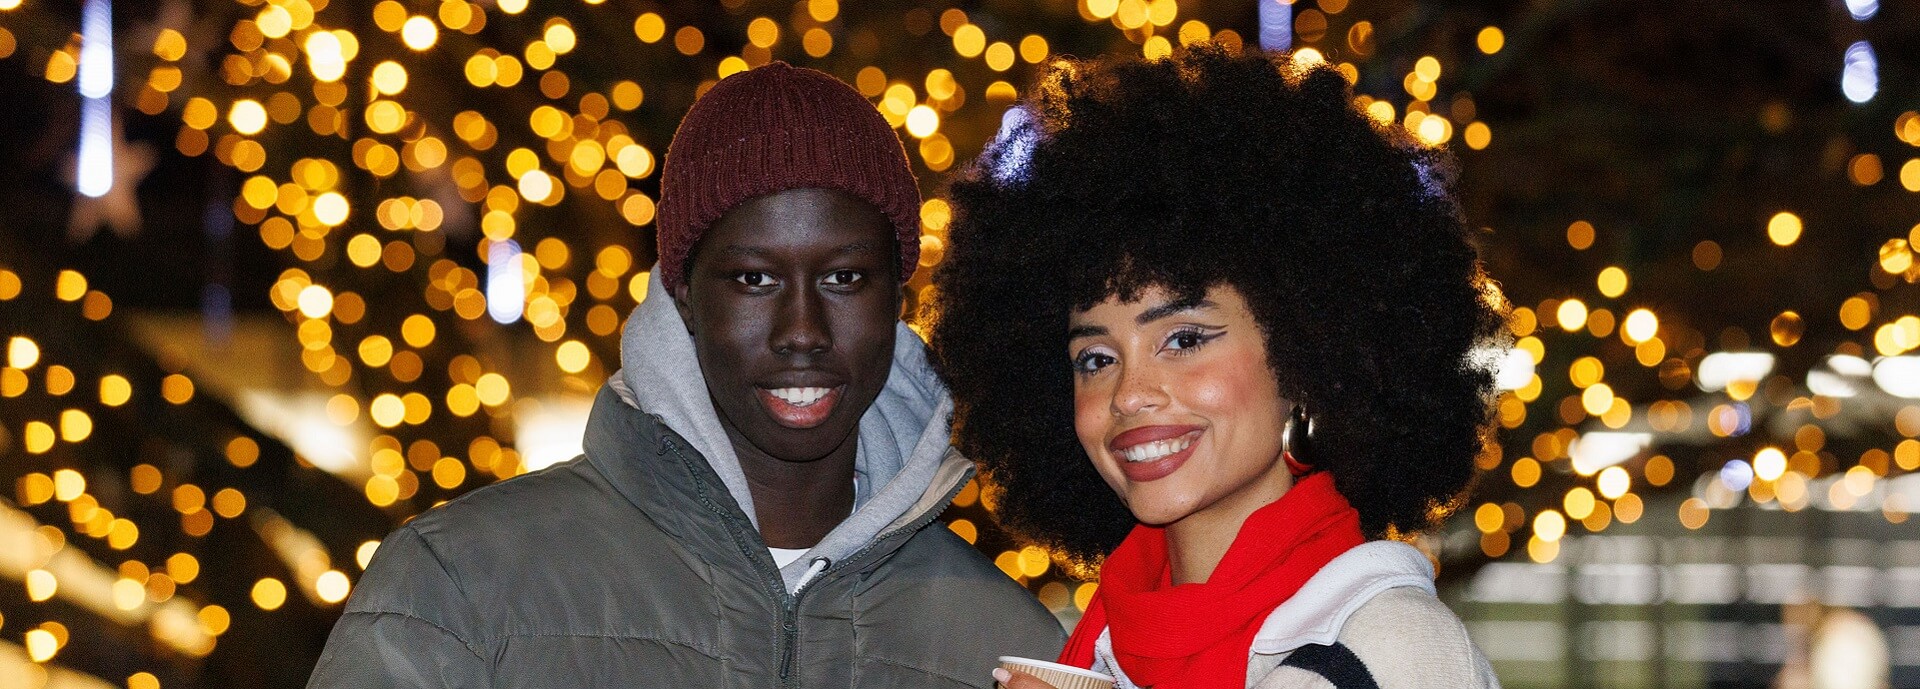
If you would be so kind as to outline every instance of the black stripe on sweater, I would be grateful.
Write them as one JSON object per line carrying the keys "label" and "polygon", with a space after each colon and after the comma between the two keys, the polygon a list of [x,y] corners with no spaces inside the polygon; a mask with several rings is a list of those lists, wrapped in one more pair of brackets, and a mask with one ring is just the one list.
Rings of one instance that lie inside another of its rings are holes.
{"label": "black stripe on sweater", "polygon": [[1282,662],[1282,666],[1290,666],[1306,670],[1323,676],[1337,689],[1380,689],[1364,664],[1348,647],[1336,642],[1331,645],[1310,644],[1296,649]]}

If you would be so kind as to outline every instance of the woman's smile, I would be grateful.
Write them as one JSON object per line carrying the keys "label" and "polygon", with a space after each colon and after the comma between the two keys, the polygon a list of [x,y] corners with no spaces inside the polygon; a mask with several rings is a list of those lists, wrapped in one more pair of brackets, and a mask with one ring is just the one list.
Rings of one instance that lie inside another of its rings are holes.
{"label": "woman's smile", "polygon": [[1116,435],[1107,445],[1113,454],[1123,460],[1120,468],[1130,482],[1141,483],[1163,478],[1177,471],[1194,453],[1195,447],[1205,432],[1205,427],[1190,425],[1155,425],[1134,428]]}

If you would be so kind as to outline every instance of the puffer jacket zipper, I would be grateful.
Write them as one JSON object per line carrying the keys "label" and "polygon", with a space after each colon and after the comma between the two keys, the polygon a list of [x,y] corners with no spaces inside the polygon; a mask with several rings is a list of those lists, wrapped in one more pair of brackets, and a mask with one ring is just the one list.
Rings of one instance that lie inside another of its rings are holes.
{"label": "puffer jacket zipper", "polygon": [[948,489],[943,499],[901,527],[881,534],[852,554],[835,563],[825,558],[817,558],[814,562],[829,562],[823,570],[801,581],[793,592],[788,592],[778,568],[767,569],[763,567],[741,525],[739,515],[713,500],[693,463],[670,437],[662,437],[660,453],[670,452],[694,475],[698,501],[707,509],[720,517],[735,545],[769,583],[781,607],[779,643],[781,658],[779,673],[783,688],[796,689],[801,685],[794,671],[797,659],[799,603],[809,584],[845,569],[890,540],[919,531],[938,517],[965,486],[966,480],[958,481]]}
{"label": "puffer jacket zipper", "polygon": [[823,557],[817,557],[812,560],[808,572],[798,581],[792,594],[785,597],[782,609],[782,659],[780,673],[783,682],[792,683],[798,681],[791,679],[793,667],[796,660],[798,642],[797,638],[798,606],[801,596],[812,582],[831,566],[831,559]]}
{"label": "puffer jacket zipper", "polygon": [[[888,541],[903,536],[908,536],[924,528],[938,517],[965,486],[966,480],[956,482],[933,508],[924,511],[902,527],[878,535],[870,543],[835,564],[826,558],[816,558],[815,563],[825,561],[830,564],[820,572],[802,580],[794,593],[784,597],[782,624],[782,654],[781,677],[785,686],[798,687],[798,680],[791,675],[797,652],[797,625],[800,596],[808,590],[810,584],[858,564],[863,557]],[[785,593],[783,585],[780,592]]]}
{"label": "puffer jacket zipper", "polygon": [[792,595],[784,596],[781,620],[781,662],[779,672],[783,685],[791,687],[798,687],[798,679],[794,677],[793,668],[797,653],[797,644],[798,590]]}
{"label": "puffer jacket zipper", "polygon": [[671,453],[692,476],[697,500],[704,508],[718,517],[738,550],[753,565],[774,594],[780,605],[781,629],[777,639],[781,654],[780,677],[784,687],[796,686],[791,676],[792,646],[797,633],[797,598],[787,593],[777,570],[768,571],[753,554],[751,546],[740,523],[740,516],[718,503],[708,492],[708,487],[694,461],[687,457],[672,437],[661,437],[658,454]]}
{"label": "puffer jacket zipper", "polygon": [[755,556],[754,547],[745,532],[751,525],[750,521],[743,527],[741,515],[723,506],[709,495],[706,482],[699,478],[700,474],[695,464],[671,437],[661,439],[661,453],[671,452],[695,478],[696,497],[703,507],[720,518],[737,549],[754,567],[780,606],[780,627],[777,644],[780,655],[779,674],[783,688],[798,689],[798,679],[793,672],[796,655],[798,628],[798,590],[789,594],[777,568],[766,568],[760,558]]}

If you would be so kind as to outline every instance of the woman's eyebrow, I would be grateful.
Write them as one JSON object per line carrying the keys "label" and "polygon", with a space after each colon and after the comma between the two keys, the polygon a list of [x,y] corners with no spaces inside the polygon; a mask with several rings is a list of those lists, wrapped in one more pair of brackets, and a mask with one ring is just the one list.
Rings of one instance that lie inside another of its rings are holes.
{"label": "woman's eyebrow", "polygon": [[[1194,310],[1217,308],[1218,304],[1200,297],[1200,299],[1174,301],[1147,309],[1136,317],[1136,324],[1143,325],[1184,312]],[[1072,326],[1068,332],[1069,340],[1090,337],[1108,335],[1107,327],[1095,325]]]}
{"label": "woman's eyebrow", "polygon": [[1140,325],[1146,325],[1152,322],[1186,311],[1204,309],[1217,308],[1218,304],[1200,297],[1199,299],[1181,300],[1171,302],[1145,310],[1136,317],[1136,323]]}
{"label": "woman's eyebrow", "polygon": [[1068,330],[1069,341],[1087,337],[1094,337],[1107,335],[1109,331],[1104,326],[1092,325],[1073,326]]}

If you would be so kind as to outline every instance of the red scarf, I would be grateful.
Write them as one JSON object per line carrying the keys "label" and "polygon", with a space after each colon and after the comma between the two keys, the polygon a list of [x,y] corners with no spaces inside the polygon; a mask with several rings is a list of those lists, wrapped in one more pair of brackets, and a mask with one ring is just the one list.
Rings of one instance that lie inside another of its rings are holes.
{"label": "red scarf", "polygon": [[1266,617],[1332,559],[1363,542],[1358,512],[1335,489],[1330,475],[1322,471],[1302,479],[1280,499],[1254,511],[1245,521],[1232,545],[1206,582],[1172,585],[1164,529],[1139,525],[1106,560],[1100,571],[1100,585],[1058,662],[1087,668],[1093,664],[1095,642],[1103,629],[1110,629],[1114,655],[1126,675],[1138,686],[1171,689],[1183,687],[1240,689],[1245,686],[1249,647]]}

